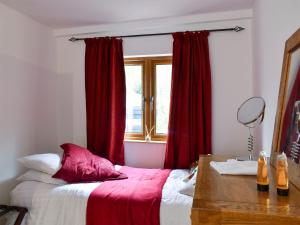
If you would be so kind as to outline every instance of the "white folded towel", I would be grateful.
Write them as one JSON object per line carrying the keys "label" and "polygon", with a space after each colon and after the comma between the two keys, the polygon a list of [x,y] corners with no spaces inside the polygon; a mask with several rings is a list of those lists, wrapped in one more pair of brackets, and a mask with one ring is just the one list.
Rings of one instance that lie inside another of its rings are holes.
{"label": "white folded towel", "polygon": [[225,162],[220,162],[212,161],[210,162],[210,166],[214,168],[219,174],[230,175],[257,175],[257,161],[238,161],[234,159],[230,159]]}

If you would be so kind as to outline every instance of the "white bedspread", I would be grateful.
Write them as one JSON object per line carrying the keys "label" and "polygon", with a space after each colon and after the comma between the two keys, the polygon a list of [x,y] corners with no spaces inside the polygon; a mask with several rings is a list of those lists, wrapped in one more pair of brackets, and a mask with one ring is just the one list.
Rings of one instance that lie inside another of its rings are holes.
{"label": "white bedspread", "polygon": [[[73,184],[59,186],[33,181],[25,181],[16,186],[11,193],[11,204],[25,207],[29,209],[29,213],[26,218],[25,225],[85,225],[86,217],[86,211],[87,201],[90,194],[100,183],[95,183]],[[163,188],[160,212],[160,225],[190,225],[190,215],[192,204],[192,197],[186,196],[179,193],[178,191],[185,183],[181,180],[187,175],[187,171],[183,170],[173,170],[167,180]]]}

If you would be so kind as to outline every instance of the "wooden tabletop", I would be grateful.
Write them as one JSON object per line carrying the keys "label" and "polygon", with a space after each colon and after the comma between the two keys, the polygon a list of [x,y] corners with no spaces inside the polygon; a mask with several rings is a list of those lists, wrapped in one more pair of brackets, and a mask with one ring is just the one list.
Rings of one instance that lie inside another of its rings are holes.
{"label": "wooden tabletop", "polygon": [[[209,166],[210,161],[225,161],[230,157],[218,156],[201,156],[199,160],[197,181],[193,204],[192,215],[192,220],[201,220],[201,223],[193,223],[193,224],[270,224],[271,220],[273,224],[300,224],[300,191],[294,186],[290,184],[290,192],[288,197],[277,196],[275,181],[275,169],[269,166],[269,175],[270,183],[269,192],[258,192],[256,188],[256,176],[245,176],[221,175]],[[248,220],[247,223],[241,221]],[[289,223],[286,223],[288,218]],[[269,222],[264,222],[265,220]]]}

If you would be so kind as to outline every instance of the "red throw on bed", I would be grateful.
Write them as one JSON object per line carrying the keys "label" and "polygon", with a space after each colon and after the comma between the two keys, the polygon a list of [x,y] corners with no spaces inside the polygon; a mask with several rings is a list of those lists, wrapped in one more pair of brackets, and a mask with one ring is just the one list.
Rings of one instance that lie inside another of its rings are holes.
{"label": "red throw on bed", "polygon": [[162,194],[162,189],[168,176],[169,176],[170,170],[153,169],[144,169],[134,168],[123,166],[120,171],[128,176],[128,179],[122,180],[107,181],[98,186],[90,195],[89,197],[87,206],[86,225],[160,225],[160,205]]}

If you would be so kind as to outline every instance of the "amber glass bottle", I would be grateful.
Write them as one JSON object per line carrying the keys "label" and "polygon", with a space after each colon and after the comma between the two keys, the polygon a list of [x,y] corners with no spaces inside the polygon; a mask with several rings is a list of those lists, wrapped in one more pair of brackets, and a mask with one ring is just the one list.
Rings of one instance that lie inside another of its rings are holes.
{"label": "amber glass bottle", "polygon": [[269,186],[268,169],[267,160],[266,155],[264,151],[261,151],[258,158],[258,162],[257,177],[257,190],[260,191],[267,191],[269,190]]}
{"label": "amber glass bottle", "polygon": [[283,196],[287,196],[289,191],[289,184],[288,171],[288,167],[287,158],[285,154],[286,153],[283,153],[277,156],[276,174],[276,178],[277,190],[278,195]]}

